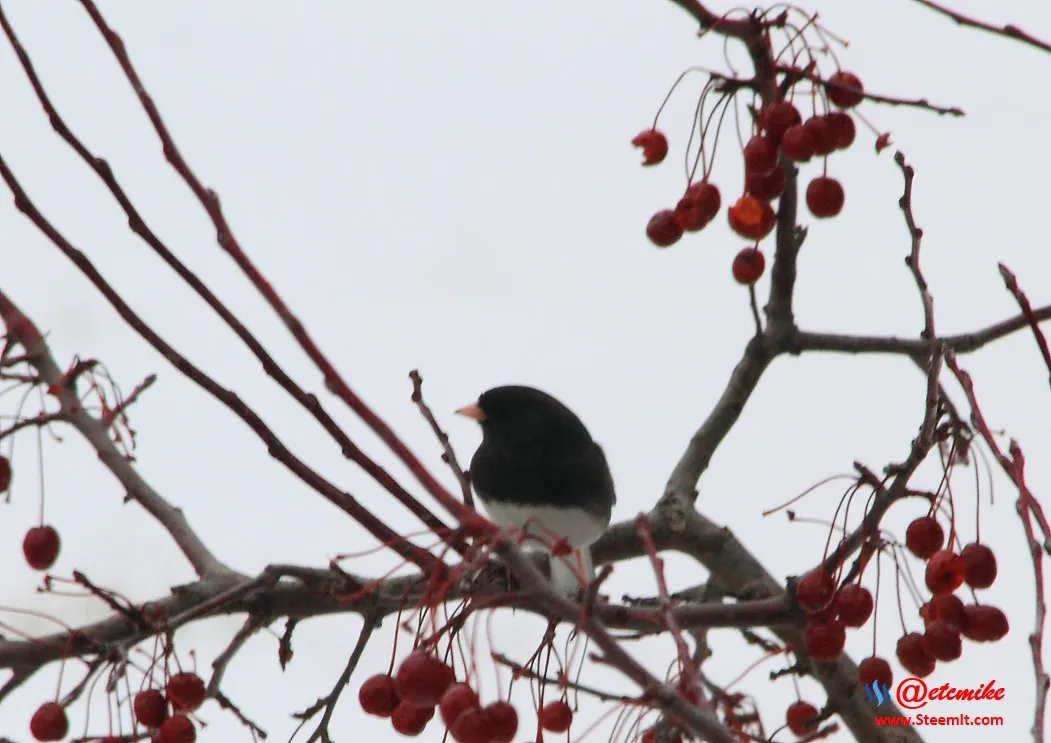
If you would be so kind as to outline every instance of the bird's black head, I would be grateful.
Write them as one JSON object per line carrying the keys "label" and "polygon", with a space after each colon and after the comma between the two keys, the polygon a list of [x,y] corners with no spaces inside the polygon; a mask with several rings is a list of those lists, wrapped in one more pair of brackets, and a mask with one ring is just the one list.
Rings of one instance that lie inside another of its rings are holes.
{"label": "bird's black head", "polygon": [[486,391],[479,398],[477,404],[457,411],[476,420],[481,424],[485,438],[498,441],[523,445],[538,441],[567,444],[591,442],[591,436],[579,418],[562,403],[550,395],[537,389],[524,386],[501,386]]}

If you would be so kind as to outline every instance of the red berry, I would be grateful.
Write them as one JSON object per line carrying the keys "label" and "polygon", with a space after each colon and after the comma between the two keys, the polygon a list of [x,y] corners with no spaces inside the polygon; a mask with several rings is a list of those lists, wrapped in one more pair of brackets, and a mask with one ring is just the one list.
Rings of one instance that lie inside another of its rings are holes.
{"label": "red berry", "polygon": [[649,166],[658,164],[664,160],[668,151],[668,143],[664,134],[655,129],[649,129],[641,132],[632,139],[632,145],[643,150],[643,166]]}
{"label": "red berry", "polygon": [[762,275],[765,269],[765,258],[759,249],[751,247],[745,247],[735,257],[732,264],[732,273],[735,280],[744,285],[754,285]]}
{"label": "red berry", "polygon": [[766,110],[761,119],[768,138],[776,145],[780,145],[785,132],[792,126],[801,123],[802,119],[798,110],[790,102],[782,101],[773,104]]}
{"label": "red berry", "polygon": [[936,519],[930,516],[925,516],[913,520],[906,529],[906,547],[917,557],[924,560],[929,559],[934,553],[941,549],[945,538],[944,532]]}
{"label": "red berry", "polygon": [[497,701],[483,708],[492,728],[492,743],[511,743],[518,730],[518,717],[514,708],[508,701]]}
{"label": "red berry", "polygon": [[420,651],[412,653],[403,660],[395,677],[395,687],[400,699],[421,708],[433,707],[437,704],[446,690],[455,680],[454,670],[433,655]]}
{"label": "red berry", "polygon": [[842,587],[838,592],[835,601],[836,610],[839,617],[844,624],[850,627],[862,627],[872,614],[874,605],[871,593],[865,587],[852,583]]}
{"label": "red berry", "polygon": [[837,141],[836,134],[831,127],[826,116],[819,115],[810,118],[804,124],[804,128],[809,132],[814,143],[814,153],[820,155],[828,155],[837,149]]}
{"label": "red berry", "polygon": [[707,181],[701,181],[690,185],[687,189],[685,196],[698,205],[706,220],[710,220],[715,217],[721,206],[721,195],[719,189],[713,184]]}
{"label": "red berry", "polygon": [[966,625],[962,630],[965,637],[976,642],[991,642],[1000,640],[1009,633],[1009,624],[1005,615],[1000,609],[986,605],[969,605],[964,608],[968,619]]}
{"label": "red berry", "polygon": [[567,703],[563,701],[556,701],[546,704],[540,711],[540,718],[541,726],[546,730],[557,733],[564,733],[569,729],[572,723],[573,714],[571,709]]}
{"label": "red berry", "polygon": [[691,185],[676,206],[675,215],[678,224],[684,231],[695,232],[701,229],[711,221],[717,213],[721,204],[721,197],[717,187],[707,182],[700,182]]}
{"label": "red berry", "polygon": [[786,721],[791,732],[800,737],[810,734],[817,730],[819,724],[815,719],[818,714],[817,708],[806,702],[800,700],[791,704],[786,711]]}
{"label": "red berry", "polygon": [[846,636],[844,623],[837,618],[824,623],[814,622],[808,622],[805,626],[805,645],[807,653],[816,661],[829,662],[836,660],[841,656],[845,645]]}
{"label": "red berry", "polygon": [[974,589],[985,589],[992,585],[997,575],[997,563],[993,551],[985,545],[978,543],[972,543],[965,546],[959,554],[965,565],[964,581]]}
{"label": "red berry", "polygon": [[863,99],[863,86],[859,78],[851,72],[838,71],[829,78],[827,82],[833,85],[826,85],[826,94],[832,103],[841,108],[850,108],[859,104]]}
{"label": "red berry", "polygon": [[743,152],[745,161],[746,171],[759,174],[767,174],[778,166],[777,147],[769,138],[756,134],[746,145]]}
{"label": "red berry", "polygon": [[157,728],[168,716],[168,707],[164,696],[159,689],[148,689],[139,692],[134,696],[133,706],[135,719],[146,728]]}
{"label": "red berry", "polygon": [[924,620],[928,623],[941,620],[947,621],[961,631],[967,625],[967,616],[963,602],[953,594],[939,594],[932,597],[926,605],[928,613]]}
{"label": "red berry", "polygon": [[0,455],[0,492],[6,491],[10,486],[12,471],[10,461],[6,456]]}
{"label": "red berry", "polygon": [[915,677],[924,678],[932,673],[936,665],[936,660],[930,648],[924,635],[916,632],[911,632],[901,637],[896,644],[896,655],[903,668]]}
{"label": "red berry", "polygon": [[57,531],[49,525],[30,528],[25,535],[22,548],[26,560],[30,567],[36,570],[48,570],[54,563],[60,550],[60,541]]}
{"label": "red berry", "polygon": [[390,717],[400,700],[397,693],[394,680],[391,676],[384,674],[369,677],[360,687],[358,696],[361,709],[368,714],[385,718]]}
{"label": "red berry", "polygon": [[890,687],[893,679],[892,670],[889,663],[883,658],[876,656],[871,656],[862,660],[859,665],[859,682],[864,686],[868,686],[877,681],[882,687]]}
{"label": "red berry", "polygon": [[845,199],[844,191],[838,180],[825,176],[820,176],[813,179],[809,184],[806,191],[806,201],[809,209],[814,216],[820,218],[826,218],[838,215],[842,210]]}
{"label": "red berry", "polygon": [[804,611],[807,622],[826,622],[838,616],[836,602],[834,600],[825,607],[815,612]]}
{"label": "red berry", "polygon": [[402,735],[409,737],[418,736],[425,728],[434,715],[434,706],[419,707],[407,702],[400,702],[391,714],[391,723],[394,730]]}
{"label": "red berry", "polygon": [[746,171],[745,178],[745,188],[746,192],[760,199],[769,201],[779,197],[783,192],[785,185],[785,176],[783,171],[780,167],[776,167],[767,174],[758,174]]}
{"label": "red berry", "polygon": [[787,157],[796,162],[805,162],[810,160],[814,153],[816,145],[812,133],[801,124],[796,124],[786,130],[781,141],[781,148]]}
{"label": "red berry", "polygon": [[932,655],[939,661],[951,661],[959,658],[962,653],[962,641],[958,627],[947,620],[933,620],[926,628],[924,635]]}
{"label": "red berry", "polygon": [[836,590],[836,586],[833,577],[822,569],[818,568],[807,573],[800,577],[796,585],[796,597],[799,604],[805,611],[818,611],[831,603]]}
{"label": "red berry", "polygon": [[961,557],[951,550],[940,550],[931,556],[926,568],[925,581],[928,588],[934,595],[951,593],[963,584],[965,571],[965,564]]}
{"label": "red berry", "polygon": [[190,711],[196,710],[204,701],[206,690],[204,682],[197,674],[190,672],[179,672],[170,677],[166,686],[167,697],[173,709],[177,711],[181,710]]}
{"label": "red berry", "polygon": [[449,727],[449,733],[457,743],[492,743],[492,727],[485,713],[480,708],[464,709]]}
{"label": "red berry", "polygon": [[[773,229],[776,223],[776,216],[769,202],[755,197],[746,193],[727,210],[728,219],[730,226],[735,232],[743,237],[758,241],[767,236]],[[756,208],[758,208],[758,221],[756,221]]]}
{"label": "red berry", "polygon": [[58,741],[65,737],[68,731],[68,719],[62,706],[54,702],[47,702],[40,706],[33,715],[30,722],[30,732],[37,741]]}
{"label": "red berry", "polygon": [[447,727],[451,727],[453,723],[462,712],[471,709],[480,709],[478,694],[469,686],[463,683],[454,683],[443,694],[438,705],[441,718]]}
{"label": "red berry", "polygon": [[826,118],[834,137],[837,149],[847,149],[854,141],[856,134],[856,128],[853,119],[848,113],[841,111],[836,111],[827,114]]}
{"label": "red berry", "polygon": [[196,733],[192,722],[185,715],[179,714],[171,717],[163,722],[158,729],[156,739],[160,743],[194,743],[196,740]]}
{"label": "red berry", "polygon": [[659,247],[668,247],[678,241],[683,236],[683,228],[679,223],[676,217],[676,212],[672,210],[662,210],[653,215],[647,224],[646,233],[650,240]]}

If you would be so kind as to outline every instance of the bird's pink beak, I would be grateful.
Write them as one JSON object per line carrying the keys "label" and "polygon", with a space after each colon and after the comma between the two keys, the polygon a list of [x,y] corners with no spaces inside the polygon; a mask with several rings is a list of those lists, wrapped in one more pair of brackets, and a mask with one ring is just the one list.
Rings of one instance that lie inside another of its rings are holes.
{"label": "bird's pink beak", "polygon": [[454,412],[455,413],[472,419],[480,423],[485,420],[485,415],[477,403],[475,403],[462,407]]}

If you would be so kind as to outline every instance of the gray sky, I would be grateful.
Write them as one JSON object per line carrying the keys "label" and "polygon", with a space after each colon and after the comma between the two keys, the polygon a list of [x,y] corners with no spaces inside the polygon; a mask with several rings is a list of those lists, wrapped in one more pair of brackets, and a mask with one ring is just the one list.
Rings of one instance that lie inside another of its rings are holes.
{"label": "gray sky", "polygon": [[[719,40],[696,41],[692,20],[669,2],[529,3],[156,2],[101,2],[196,173],[217,192],[241,243],[361,395],[448,481],[436,445],[409,400],[408,370],[421,369],[427,396],[467,461],[479,433],[448,414],[492,385],[516,382],[540,386],[570,403],[605,447],[618,487],[617,520],[651,507],[688,439],[718,396],[752,329],[746,294],[729,276],[730,260],[742,245],[724,219],[666,251],[654,250],[643,234],[651,213],[672,206],[683,184],[680,157],[700,76],[666,110],[672,153],[662,168],[642,170],[628,140],[650,122],[670,83],[689,64],[725,68]],[[904,0],[872,9],[825,2],[822,22],[852,43],[837,55],[871,90],[963,107],[964,120],[864,103],[862,111],[917,167],[914,206],[925,235],[922,260],[943,334],[977,329],[1016,312],[995,268],[999,260],[1014,270],[1035,305],[1051,301],[1046,200],[1051,153],[1046,144],[1051,56],[964,29]],[[126,391],[154,371],[160,381],[134,409],[142,474],[185,514],[223,560],[248,573],[274,561],[322,565],[334,554],[371,547],[364,534],[275,463],[253,435],[135,336],[63,256],[2,198],[3,288],[46,331],[60,360],[77,353],[102,360]],[[760,514],[858,459],[875,468],[903,459],[921,416],[924,378],[906,359],[807,356],[781,359],[771,368],[701,482],[701,508],[733,529],[778,577],[803,571],[820,559],[826,530]],[[261,371],[252,357],[134,235],[105,189],[50,129],[8,46],[0,55],[0,149],[39,206],[168,341],[248,401],[306,459],[402,530],[417,528]],[[152,227],[242,318],[305,387],[318,393],[358,441],[408,483],[410,479],[330,395],[277,320],[219,249],[203,212],[164,162],[156,138],[108,51],[78,3],[4,3],[58,108],[90,148],[107,158]],[[796,316],[806,329],[915,336],[922,324],[917,292],[902,262],[909,241],[897,203],[902,179],[889,151],[876,158],[870,133],[860,126],[856,145],[828,165],[847,190],[842,217],[812,226],[800,260]],[[79,570],[138,601],[193,576],[165,533],[136,506],[121,506],[122,490],[73,432],[45,441],[48,517],[64,539],[57,573]],[[925,712],[1003,715],[1005,740],[1022,740],[1032,723],[1033,682],[1026,637],[1033,623],[1033,579],[1009,483],[997,474],[993,510],[983,482],[982,536],[997,552],[1002,574],[986,598],[1009,613],[1013,631],[999,645],[966,645],[963,659],[937,668],[932,680],[970,687],[994,678],[1007,692],[1002,704],[931,705]],[[274,637],[258,636],[228,671],[226,691],[279,742],[294,729],[289,715],[331,688],[357,635],[357,619],[337,616],[301,625],[288,672],[278,670]],[[1051,397],[1032,337],[1022,333],[965,360],[990,425],[1016,436],[1028,456],[1031,488],[1046,497],[1051,480],[1043,455],[1051,445]],[[0,520],[2,604],[35,608],[75,625],[104,615],[97,601],[34,595],[39,577],[21,565],[20,538],[35,519],[38,489],[33,436],[18,437],[14,500]],[[390,738],[389,725],[359,714],[355,688],[366,675],[386,669],[393,621],[369,650],[336,718],[337,740]],[[24,741],[31,711],[53,694],[57,668],[48,668],[0,707],[0,731]],[[778,727],[794,694],[790,681],[767,682],[770,665],[754,672],[740,688],[759,697],[768,731]],[[182,651],[195,647],[203,670],[241,622],[234,619],[203,623],[178,635]],[[543,627],[521,614],[496,618],[496,645],[524,660]],[[752,659],[732,633],[719,633],[708,671],[721,682],[734,678]],[[995,18],[1051,38],[1051,10],[1017,0],[997,4]],[[736,138],[727,130],[713,176],[727,202],[741,186]],[[238,721],[209,702],[202,741],[251,740]],[[877,645],[888,658],[901,631],[889,579],[881,596]],[[619,567],[609,585],[615,595],[652,584],[646,565]],[[973,537],[973,470],[956,482],[964,541]],[[796,507],[801,515],[830,518],[841,491],[833,484]],[[667,639],[632,647],[660,675],[673,653]],[[928,741],[988,741],[985,728],[925,730]],[[673,588],[697,583],[704,573],[684,560],[670,558]],[[54,631],[54,623],[4,612],[0,620],[30,632]],[[848,636],[848,650],[860,659],[872,644],[871,625]],[[347,568],[379,573],[392,562],[385,556],[357,559]],[[902,533],[918,507],[904,505],[885,523]],[[591,683],[631,691],[621,678],[597,670]],[[586,700],[580,721],[598,719],[601,706]],[[820,706],[818,687],[803,681],[803,697]],[[961,11],[993,12],[977,1],[955,3]],[[74,735],[82,732],[83,705],[72,714]],[[920,625],[906,596],[909,629]],[[437,723],[421,739],[441,739]]]}

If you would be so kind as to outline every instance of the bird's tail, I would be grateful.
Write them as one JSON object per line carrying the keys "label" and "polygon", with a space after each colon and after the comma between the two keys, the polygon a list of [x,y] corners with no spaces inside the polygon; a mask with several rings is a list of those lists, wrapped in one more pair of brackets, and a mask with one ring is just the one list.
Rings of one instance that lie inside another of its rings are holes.
{"label": "bird's tail", "polygon": [[589,546],[585,546],[564,556],[551,558],[551,579],[554,586],[559,592],[572,595],[581,591],[594,579],[595,573]]}

